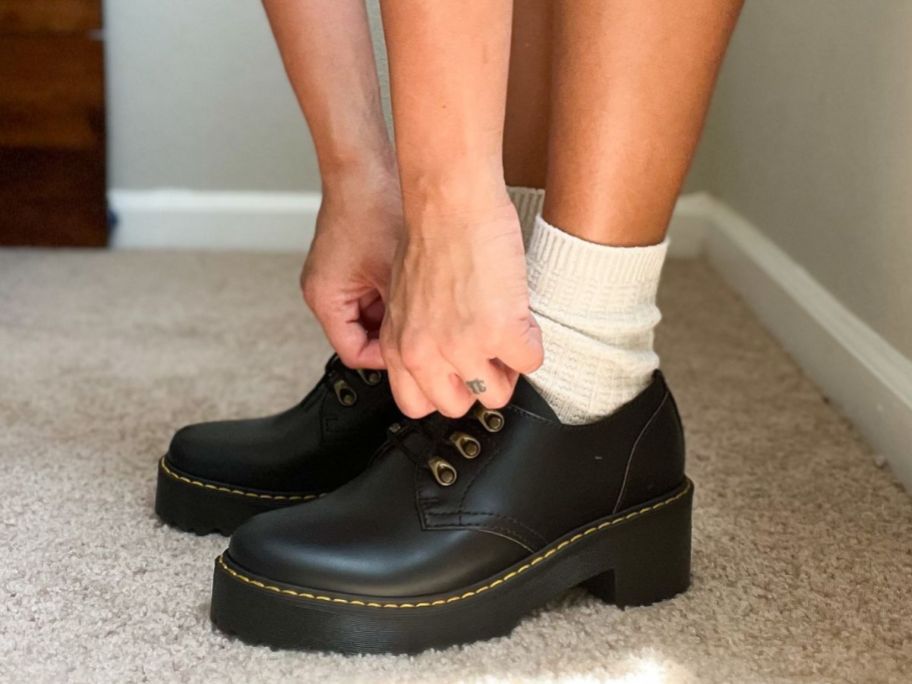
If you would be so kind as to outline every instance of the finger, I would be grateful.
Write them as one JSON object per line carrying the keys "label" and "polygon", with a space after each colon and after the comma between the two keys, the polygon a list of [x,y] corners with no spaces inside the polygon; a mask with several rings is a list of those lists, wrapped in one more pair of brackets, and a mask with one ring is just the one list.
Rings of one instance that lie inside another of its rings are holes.
{"label": "finger", "polygon": [[530,312],[527,322],[523,322],[523,327],[517,335],[505,337],[503,342],[494,351],[496,355],[505,365],[519,373],[528,374],[540,367],[544,358],[541,329]]}
{"label": "finger", "polygon": [[421,418],[435,411],[433,404],[429,401],[407,369],[403,366],[396,347],[391,344],[381,330],[381,347],[386,365],[390,386],[395,402],[403,414],[411,418]]}
{"label": "finger", "polygon": [[485,407],[494,409],[503,407],[510,401],[518,378],[518,373],[511,368],[507,367],[497,359],[478,362],[455,362],[455,366],[464,386],[474,398],[482,403]]}
{"label": "finger", "polygon": [[426,396],[415,379],[408,370],[400,367],[387,369],[391,390],[397,405],[404,415],[416,419],[424,417],[435,411],[435,406]]}
{"label": "finger", "polygon": [[383,300],[375,293],[362,297],[359,301],[360,319],[363,326],[371,337],[373,338],[378,337],[385,311],[385,306]]}
{"label": "finger", "polygon": [[331,330],[327,329],[326,333],[329,341],[345,365],[350,368],[357,369],[384,369],[386,366],[381,352],[379,340],[370,338],[367,331],[358,323],[348,323]]}
{"label": "finger", "polygon": [[356,302],[354,302],[330,313],[318,316],[326,336],[344,364],[350,368],[383,369],[385,365],[378,339],[371,336],[360,320],[360,312]]}
{"label": "finger", "polygon": [[442,415],[453,418],[464,416],[475,401],[475,397],[464,384],[456,369],[438,354],[432,357],[420,366],[409,369],[424,394]]}

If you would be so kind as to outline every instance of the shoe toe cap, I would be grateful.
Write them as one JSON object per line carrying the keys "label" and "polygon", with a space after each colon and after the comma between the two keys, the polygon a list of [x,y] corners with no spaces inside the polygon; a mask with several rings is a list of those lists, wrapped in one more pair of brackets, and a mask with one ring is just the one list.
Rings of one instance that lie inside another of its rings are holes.
{"label": "shoe toe cap", "polygon": [[285,510],[277,510],[261,514],[247,521],[232,534],[227,554],[239,566],[261,577],[272,578],[278,581],[303,585],[311,583],[310,568],[315,559],[306,553],[308,547],[301,535],[295,535],[286,529],[285,523],[288,517]]}
{"label": "shoe toe cap", "polygon": [[302,485],[298,478],[289,477],[293,466],[300,463],[304,453],[282,434],[270,429],[267,419],[218,421],[189,425],[177,431],[171,440],[166,460],[171,467],[181,472],[207,480],[263,490],[284,490]]}
{"label": "shoe toe cap", "polygon": [[169,445],[167,460],[170,465],[184,472],[204,477],[216,476],[219,463],[220,442],[217,424],[194,424],[182,428],[175,433]]}

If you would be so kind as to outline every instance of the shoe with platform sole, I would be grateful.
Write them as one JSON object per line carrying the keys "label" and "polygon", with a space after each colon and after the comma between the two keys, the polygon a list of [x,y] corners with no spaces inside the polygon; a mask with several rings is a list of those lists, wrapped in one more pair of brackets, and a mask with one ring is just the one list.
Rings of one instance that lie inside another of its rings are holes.
{"label": "shoe with platform sole", "polygon": [[526,380],[521,378],[510,404],[497,412],[477,406],[462,419],[447,419],[438,414],[394,424],[371,467],[335,492],[308,505],[266,513],[239,527],[215,565],[211,615],[216,626],[246,641],[277,647],[353,653],[414,653],[508,634],[522,617],[579,584],[603,600],[621,606],[647,605],[682,593],[690,583],[692,483],[684,475],[684,440],[677,408],[661,373],[656,372],[649,387],[609,417],[588,425],[563,425]]}

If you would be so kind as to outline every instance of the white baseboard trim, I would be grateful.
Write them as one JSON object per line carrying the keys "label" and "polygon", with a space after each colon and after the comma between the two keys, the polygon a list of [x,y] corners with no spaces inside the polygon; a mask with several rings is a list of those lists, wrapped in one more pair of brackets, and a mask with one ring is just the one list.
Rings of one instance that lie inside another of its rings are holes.
{"label": "white baseboard trim", "polygon": [[723,203],[707,196],[704,206],[709,224],[704,247],[709,262],[752,308],[762,322],[845,416],[849,418],[878,454],[884,458],[900,481],[912,492],[912,361],[901,354],[842,304],[804,269],[744,218]]}
{"label": "white baseboard trim", "polygon": [[[193,249],[216,250],[296,251],[306,250],[312,239],[316,217],[320,204],[320,193],[305,193],[195,191],[175,189],[137,190],[112,189],[108,194],[110,207],[116,218],[116,226],[112,234],[111,246],[116,249]],[[707,208],[710,198],[702,194],[682,196],[676,207],[670,230],[670,256],[677,258],[693,258],[701,253],[709,221]]]}
{"label": "white baseboard trim", "polygon": [[305,251],[310,244],[320,203],[320,193],[228,192],[167,189],[153,190],[113,190],[108,193],[109,205],[117,220],[111,238],[111,246],[116,249],[183,249],[281,251]]}

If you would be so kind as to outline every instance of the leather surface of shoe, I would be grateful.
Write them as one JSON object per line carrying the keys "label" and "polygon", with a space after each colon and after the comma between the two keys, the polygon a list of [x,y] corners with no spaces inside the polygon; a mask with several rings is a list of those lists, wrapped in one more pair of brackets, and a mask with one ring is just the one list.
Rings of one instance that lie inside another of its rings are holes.
{"label": "leather surface of shoe", "polygon": [[383,444],[388,426],[402,417],[395,405],[385,372],[348,370],[335,355],[327,362],[324,376],[299,404],[279,414],[261,418],[201,423],[184,427],[174,435],[167,454],[159,462],[155,509],[161,519],[174,526],[202,534],[216,531],[228,534],[253,515],[284,506],[311,501],[351,480],[365,468],[376,449]]}
{"label": "leather surface of shoe", "polygon": [[393,425],[371,468],[336,492],[311,504],[267,513],[244,524],[232,537],[228,550],[216,560],[211,615],[218,627],[247,641],[281,647],[350,652],[415,652],[507,634],[523,616],[572,587],[582,585],[606,601],[622,606],[650,604],[682,592],[689,586],[692,485],[684,474],[684,441],[677,408],[661,374],[657,371],[650,386],[611,416],[589,425],[562,425],[545,402],[523,378],[508,406],[496,412],[477,407],[462,419],[447,419],[438,414]]}

